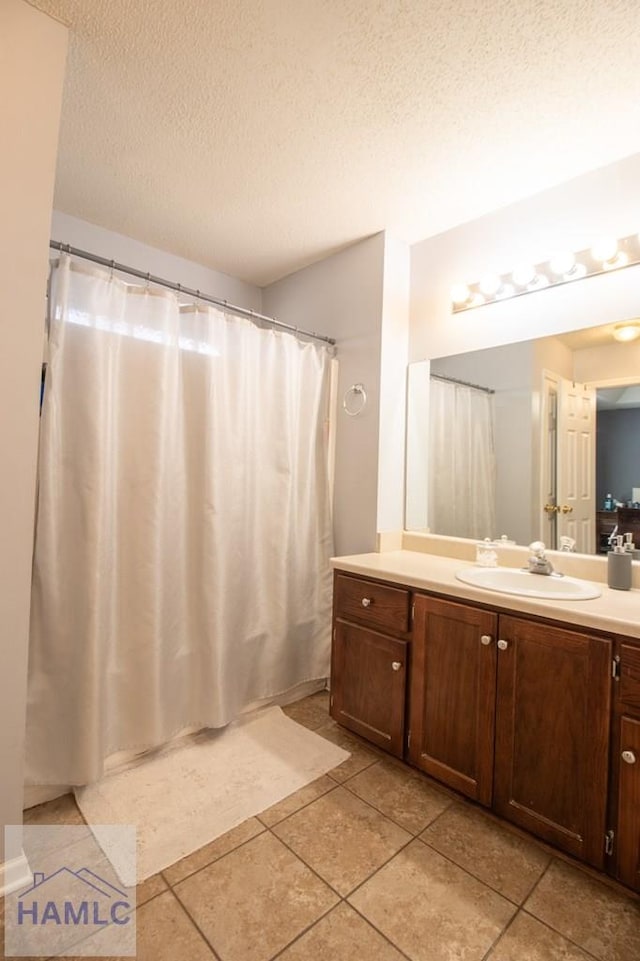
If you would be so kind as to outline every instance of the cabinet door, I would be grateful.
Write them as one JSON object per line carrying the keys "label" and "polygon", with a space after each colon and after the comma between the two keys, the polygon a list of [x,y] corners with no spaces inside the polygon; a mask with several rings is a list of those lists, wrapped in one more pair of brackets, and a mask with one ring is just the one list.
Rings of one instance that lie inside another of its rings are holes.
{"label": "cabinet door", "polygon": [[336,619],[332,654],[331,713],[336,721],[397,756],[403,756],[404,734],[407,642],[389,637],[380,633]]}
{"label": "cabinet door", "polygon": [[477,801],[490,806],[492,794],[496,667],[496,615],[473,607],[424,596],[416,596],[415,603],[410,702],[410,736],[409,758],[419,768]]}
{"label": "cabinet door", "polygon": [[608,765],[609,719],[611,689],[611,644],[609,640],[502,615],[499,622],[498,680],[494,804],[496,812],[598,868],[603,865]]}
{"label": "cabinet door", "polygon": [[622,716],[620,720],[620,737],[618,805],[618,835],[616,845],[618,853],[618,877],[622,881],[640,891],[640,720]]}

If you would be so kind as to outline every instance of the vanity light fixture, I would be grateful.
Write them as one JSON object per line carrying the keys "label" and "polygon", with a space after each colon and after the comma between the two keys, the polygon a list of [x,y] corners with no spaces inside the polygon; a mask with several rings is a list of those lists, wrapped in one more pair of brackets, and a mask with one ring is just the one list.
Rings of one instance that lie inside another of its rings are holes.
{"label": "vanity light fixture", "polygon": [[479,282],[455,284],[451,290],[452,313],[457,313],[486,304],[494,303],[525,294],[640,264],[640,232],[617,240],[613,238],[601,238],[593,243],[591,248],[577,252],[561,251],[553,255],[548,261],[537,264],[522,264],[514,268],[511,273],[485,275]]}
{"label": "vanity light fixture", "polygon": [[629,342],[637,339],[640,335],[640,322],[636,321],[617,325],[613,328],[613,336],[615,340],[622,342]]}

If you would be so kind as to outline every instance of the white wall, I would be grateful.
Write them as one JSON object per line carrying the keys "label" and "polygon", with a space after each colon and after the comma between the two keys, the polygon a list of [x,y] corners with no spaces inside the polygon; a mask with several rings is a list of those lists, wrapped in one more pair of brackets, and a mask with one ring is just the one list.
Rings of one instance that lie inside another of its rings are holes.
{"label": "white wall", "polygon": [[640,314],[639,266],[452,315],[449,294],[453,282],[475,282],[488,272],[504,273],[523,262],[541,262],[559,249],[584,250],[600,235],[626,236],[637,231],[640,202],[640,153],[507,207],[411,247],[411,313],[410,360],[432,358],[621,320]]}
{"label": "white wall", "polygon": [[[0,565],[0,825],[22,823],[24,731],[38,421],[38,405],[48,258],[48,245],[62,89],[67,43],[67,29],[21,0],[2,0],[0,7],[0,87],[4,92],[1,105],[2,147],[0,154],[0,315],[2,347],[0,354],[0,441],[4,459],[0,473],[0,507],[1,515]],[[3,860],[3,832],[0,836],[0,867]]]}
{"label": "white wall", "polygon": [[[334,550],[341,555],[374,550],[376,545],[377,515],[381,332],[382,328],[385,238],[382,233],[367,239],[287,277],[263,290],[263,307],[265,312],[287,323],[298,325],[335,338],[338,346],[339,369],[334,510]],[[348,387],[356,383],[364,384],[368,399],[364,411],[357,417],[348,417],[342,409],[342,399]]]}
{"label": "white wall", "polygon": [[134,268],[230,302],[235,305],[262,312],[262,289],[230,276],[141,243],[133,239],[86,222],[58,211],[53,211],[51,227],[51,238]]}
{"label": "white wall", "polygon": [[377,532],[400,531],[404,525],[405,448],[407,413],[407,372],[409,337],[410,286],[410,251],[407,245],[385,233],[380,375],[380,422],[378,448]]}

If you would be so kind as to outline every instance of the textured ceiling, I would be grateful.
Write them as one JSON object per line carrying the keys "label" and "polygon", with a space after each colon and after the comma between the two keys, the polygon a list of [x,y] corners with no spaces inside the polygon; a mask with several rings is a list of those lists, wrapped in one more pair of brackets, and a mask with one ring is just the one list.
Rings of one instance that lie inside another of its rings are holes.
{"label": "textured ceiling", "polygon": [[71,39],[63,109],[55,204],[60,210],[258,284],[263,285],[384,227],[411,243],[640,150],[639,0],[198,0],[31,0],[33,5],[70,23]]}

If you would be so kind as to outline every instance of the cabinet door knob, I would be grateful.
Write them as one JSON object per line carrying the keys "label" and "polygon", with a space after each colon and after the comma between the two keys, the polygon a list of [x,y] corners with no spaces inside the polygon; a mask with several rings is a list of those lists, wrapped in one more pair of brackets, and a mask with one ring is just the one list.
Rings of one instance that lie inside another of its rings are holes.
{"label": "cabinet door knob", "polygon": [[503,639],[499,639],[497,643],[497,647],[501,650],[503,651],[507,649],[508,647],[508,643],[507,641]]}
{"label": "cabinet door knob", "polygon": [[393,671],[397,671],[396,672],[400,670],[402,666],[402,663],[398,661],[393,661],[392,663],[392,667]]}
{"label": "cabinet door knob", "polygon": [[630,750],[624,750],[621,755],[623,760],[628,764],[634,764],[636,761],[636,757],[634,752]]}
{"label": "cabinet door knob", "polygon": [[366,598],[362,598],[361,602],[362,606],[366,608],[370,606],[372,602],[370,598],[364,597]]}
{"label": "cabinet door knob", "polygon": [[492,637],[489,635],[482,635],[480,639],[482,644],[482,645],[487,646],[492,643]]}

